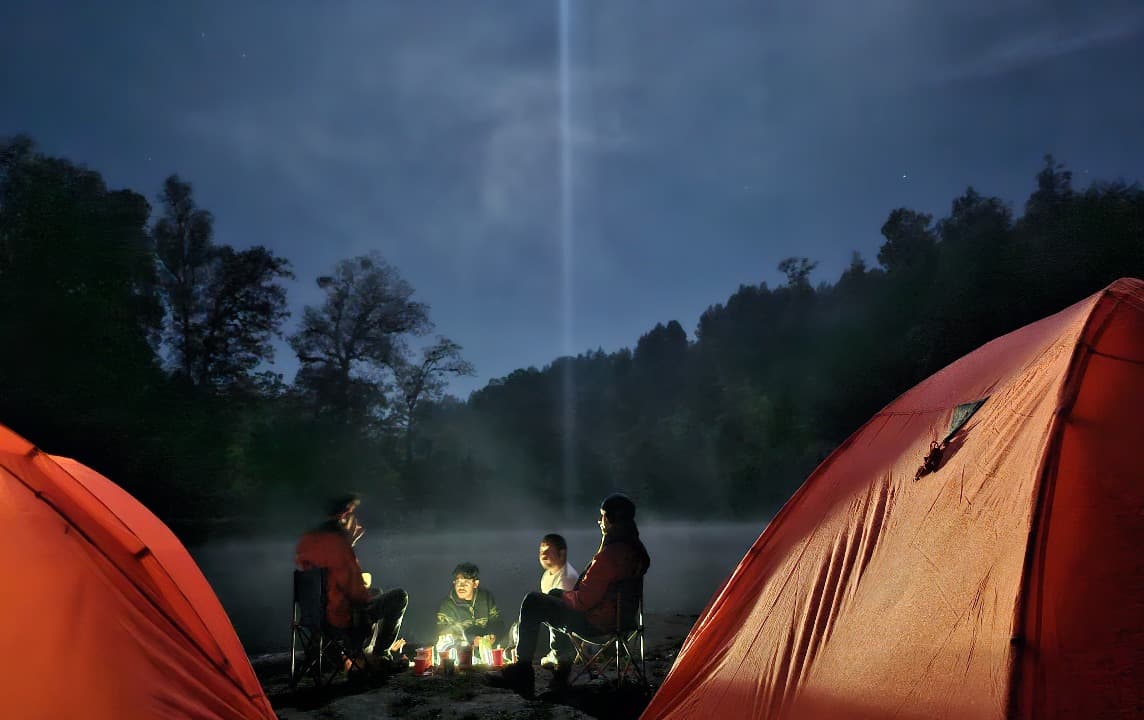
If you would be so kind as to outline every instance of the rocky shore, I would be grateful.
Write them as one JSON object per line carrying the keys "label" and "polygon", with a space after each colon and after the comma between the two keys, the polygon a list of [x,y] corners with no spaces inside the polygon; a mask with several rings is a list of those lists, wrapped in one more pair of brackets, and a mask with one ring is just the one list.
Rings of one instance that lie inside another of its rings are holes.
{"label": "rocky shore", "polygon": [[537,672],[537,700],[528,701],[507,690],[486,686],[484,669],[456,673],[450,676],[415,677],[410,671],[398,673],[381,682],[350,682],[341,676],[328,688],[315,688],[308,679],[293,691],[289,687],[289,654],[283,653],[253,657],[252,661],[271,703],[282,720],[385,720],[389,718],[409,718],[413,720],[558,720],[588,718],[623,720],[638,718],[654,691],[661,684],[697,615],[649,615],[645,617],[646,665],[652,691],[645,691],[633,684],[617,688],[605,679],[582,679],[567,691],[557,696],[545,693],[550,674],[541,670]]}

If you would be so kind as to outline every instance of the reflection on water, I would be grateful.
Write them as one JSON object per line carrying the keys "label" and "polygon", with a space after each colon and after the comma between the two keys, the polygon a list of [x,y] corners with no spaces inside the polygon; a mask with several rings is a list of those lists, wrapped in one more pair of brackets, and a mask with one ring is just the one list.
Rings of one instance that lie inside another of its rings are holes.
{"label": "reflection on water", "polygon": [[[523,594],[538,587],[541,569],[536,558],[539,540],[545,531],[487,530],[467,531],[459,527],[455,530],[412,535],[367,535],[356,547],[363,569],[372,573],[375,588],[404,587],[411,595],[403,635],[425,642],[431,638],[437,604],[450,590],[451,571],[458,562],[472,561],[481,568],[481,586],[493,593],[504,616],[516,617]],[[290,641],[291,587],[294,540],[225,542],[196,549],[192,553],[223,603],[249,654],[287,650]],[[762,531],[762,524],[650,524],[640,530],[653,562],[645,583],[645,603],[648,613],[698,613]],[[581,572],[599,544],[599,531],[590,526],[584,530],[562,531],[569,544],[569,560]]]}

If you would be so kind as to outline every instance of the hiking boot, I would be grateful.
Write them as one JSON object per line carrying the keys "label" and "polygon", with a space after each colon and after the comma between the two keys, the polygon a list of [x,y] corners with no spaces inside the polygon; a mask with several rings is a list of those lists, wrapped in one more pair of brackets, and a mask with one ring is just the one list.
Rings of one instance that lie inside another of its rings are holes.
{"label": "hiking boot", "polygon": [[523,663],[519,662],[507,666],[499,673],[488,676],[487,683],[493,687],[509,689],[526,699],[533,699],[535,691],[535,673],[531,663]]}

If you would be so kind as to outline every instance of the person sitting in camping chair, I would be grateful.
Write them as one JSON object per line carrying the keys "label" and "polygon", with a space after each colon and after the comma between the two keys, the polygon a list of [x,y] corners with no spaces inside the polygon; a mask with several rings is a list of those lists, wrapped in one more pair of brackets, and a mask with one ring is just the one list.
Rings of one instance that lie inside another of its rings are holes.
{"label": "person sitting in camping chair", "polygon": [[[540,592],[546,594],[554,590],[565,591],[572,590],[579,577],[579,573],[568,559],[567,543],[564,537],[555,533],[549,533],[542,537],[539,544],[538,559],[543,570],[539,582]],[[540,661],[541,667],[555,669],[558,661],[555,646],[560,640],[559,634],[549,631],[549,651]],[[506,647],[515,651],[519,630],[515,620],[510,627],[506,639]]]}
{"label": "person sitting in camping chair", "polygon": [[601,545],[572,590],[551,589],[548,594],[532,591],[522,601],[518,623],[517,662],[488,679],[492,686],[508,688],[527,698],[532,695],[535,685],[533,662],[543,625],[557,632],[556,652],[558,661],[551,689],[558,691],[567,686],[574,654],[567,632],[588,635],[603,635],[616,626],[617,588],[622,582],[644,576],[650,566],[650,556],[640,539],[635,520],[636,507],[630,498],[622,494],[612,494],[602,502],[598,522],[602,535]]}
{"label": "person sitting in camping chair", "polygon": [[340,497],[330,505],[326,521],[303,535],[297,544],[295,562],[299,570],[322,568],[326,570],[326,620],[329,626],[351,636],[359,635],[365,638],[364,649],[365,655],[389,662],[404,647],[404,640],[399,639],[401,625],[408,603],[408,594],[402,589],[380,590],[369,587],[353,548],[365,531],[356,515],[360,500],[356,495]]}

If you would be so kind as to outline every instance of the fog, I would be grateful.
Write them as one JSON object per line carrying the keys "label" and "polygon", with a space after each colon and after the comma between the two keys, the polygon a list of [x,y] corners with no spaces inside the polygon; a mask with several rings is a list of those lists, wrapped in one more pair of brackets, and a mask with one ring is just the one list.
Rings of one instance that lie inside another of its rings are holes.
{"label": "fog", "polygon": [[[524,593],[537,588],[542,571],[537,560],[538,542],[546,531],[561,532],[569,543],[569,561],[581,572],[599,544],[599,533],[587,516],[582,529],[521,530],[488,528],[481,516],[464,516],[450,529],[367,534],[355,548],[364,571],[372,572],[374,587],[407,589],[411,597],[402,636],[422,642],[432,639],[436,606],[449,593],[452,568],[461,561],[474,561],[481,569],[481,586],[493,593],[504,616],[515,619]],[[284,650],[289,647],[294,539],[227,541],[193,549],[192,554],[217,593],[248,653],[253,655]],[[648,613],[699,613],[764,528],[763,522],[743,524],[708,524],[653,522],[641,526],[641,536],[653,560],[645,585],[645,608]]]}

